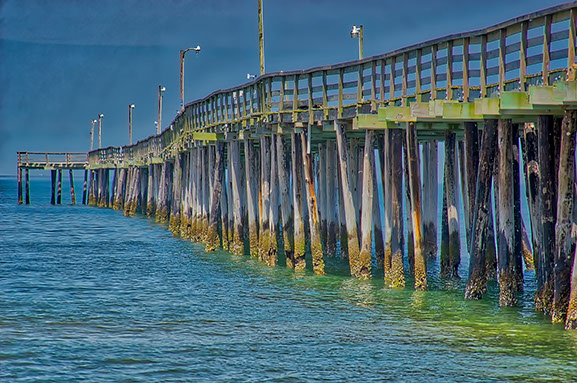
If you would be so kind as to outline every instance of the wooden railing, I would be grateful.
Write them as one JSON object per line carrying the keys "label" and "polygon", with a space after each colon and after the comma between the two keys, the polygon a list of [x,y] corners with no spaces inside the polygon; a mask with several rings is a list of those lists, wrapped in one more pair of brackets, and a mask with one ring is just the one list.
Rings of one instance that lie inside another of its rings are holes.
{"label": "wooden railing", "polygon": [[88,162],[88,157],[87,153],[57,153],[35,152],[17,152],[17,167],[40,168],[46,167],[79,168],[86,166]]}
{"label": "wooden railing", "polygon": [[573,70],[575,59],[577,2],[572,2],[510,20],[488,28],[449,36],[425,42],[385,54],[355,61],[298,71],[269,73],[238,87],[216,91],[204,98],[187,104],[184,111],[178,114],[167,129],[160,134],[121,149],[114,157],[107,148],[90,153],[90,163],[112,162],[111,156],[116,159],[144,162],[149,158],[163,155],[193,139],[195,132],[234,133],[257,124],[293,123],[312,124],[317,121],[352,118],[361,113],[375,113],[380,106],[407,106],[410,102],[443,99],[468,102],[477,98],[496,97],[504,91],[519,90],[524,91],[532,85],[548,85],[565,79],[569,70]]}

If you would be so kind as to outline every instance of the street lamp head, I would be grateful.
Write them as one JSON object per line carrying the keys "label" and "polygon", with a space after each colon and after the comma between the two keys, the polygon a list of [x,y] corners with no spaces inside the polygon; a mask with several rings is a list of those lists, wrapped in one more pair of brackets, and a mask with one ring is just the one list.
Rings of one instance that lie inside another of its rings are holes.
{"label": "street lamp head", "polygon": [[251,80],[250,79],[256,78],[256,75],[254,74],[247,74],[247,79]]}
{"label": "street lamp head", "polygon": [[358,27],[355,25],[354,24],[350,33],[351,38],[357,38],[359,37],[362,26]]}
{"label": "street lamp head", "polygon": [[162,92],[166,91],[166,89],[164,86],[160,88],[161,93]]}
{"label": "street lamp head", "polygon": [[199,53],[201,50],[201,48],[198,44],[195,48],[191,48],[197,53]]}
{"label": "street lamp head", "polygon": [[135,104],[131,104],[130,106],[129,104],[130,108],[134,108],[135,106]]}
{"label": "street lamp head", "polygon": [[94,123],[96,123],[98,121],[95,119],[91,121]]}
{"label": "street lamp head", "polygon": [[104,116],[105,115],[101,114],[100,113],[99,118],[103,118]]}

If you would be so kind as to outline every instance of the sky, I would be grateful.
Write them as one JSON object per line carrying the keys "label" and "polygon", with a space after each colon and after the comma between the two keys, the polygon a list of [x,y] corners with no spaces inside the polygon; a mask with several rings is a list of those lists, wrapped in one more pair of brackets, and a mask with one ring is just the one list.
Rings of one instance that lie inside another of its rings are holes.
{"label": "sky", "polygon": [[[179,50],[200,45],[202,50],[200,54],[187,53],[185,65],[185,102],[204,97],[213,91],[239,85],[247,81],[247,73],[255,74],[259,71],[257,0],[0,0],[0,175],[16,174],[16,151],[84,152],[90,149],[91,122],[102,112],[102,147],[128,145],[128,105],[133,103],[133,142],[154,134],[158,110],[158,87],[161,83],[166,89],[163,104],[163,129],[173,119],[180,105],[179,70]],[[481,1],[429,0],[394,1],[388,0],[263,0],[266,72],[302,69],[353,60],[358,57],[358,41],[350,38],[352,24],[364,25],[364,56],[369,57],[442,36],[487,27],[512,18],[566,2],[551,0],[485,0]]]}

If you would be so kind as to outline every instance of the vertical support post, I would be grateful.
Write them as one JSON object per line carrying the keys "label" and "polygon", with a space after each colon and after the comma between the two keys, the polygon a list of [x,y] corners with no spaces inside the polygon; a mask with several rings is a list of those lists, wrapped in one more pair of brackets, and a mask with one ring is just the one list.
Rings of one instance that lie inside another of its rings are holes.
{"label": "vertical support post", "polygon": [[258,0],[258,16],[259,38],[259,53],[260,73],[261,77],[265,72],[264,51],[264,39],[263,16],[263,11],[262,0]]}
{"label": "vertical support post", "polygon": [[325,191],[326,207],[327,235],[327,253],[329,257],[333,257],[336,253],[338,225],[338,210],[337,206],[338,192],[338,179],[337,158],[336,145],[334,141],[328,141],[326,147],[326,168],[324,169],[326,180],[326,187]]}
{"label": "vertical support post", "polygon": [[436,258],[437,248],[437,217],[438,179],[438,151],[437,142],[434,140],[423,144],[423,192],[423,229],[424,251],[427,258],[432,259]]}
{"label": "vertical support post", "polygon": [[169,229],[172,233],[176,235],[180,232],[181,209],[180,208],[181,201],[182,175],[182,154],[178,153],[175,155],[174,164],[172,182],[173,182],[172,195],[172,199],[170,209],[169,225]]}
{"label": "vertical support post", "polygon": [[216,142],[216,148],[213,180],[214,180],[212,191],[211,205],[209,217],[209,224],[206,245],[206,251],[213,251],[220,245],[219,230],[219,225],[221,218],[221,202],[222,184],[224,173],[224,143],[220,142]]}
{"label": "vertical support post", "polygon": [[360,247],[357,230],[358,214],[354,204],[353,194],[349,179],[349,154],[347,148],[347,142],[346,133],[343,125],[339,122],[335,120],[335,126],[340,165],[340,170],[342,187],[344,211],[345,215],[347,234],[347,240],[349,261],[351,276],[359,278],[362,276],[361,271],[361,266],[359,257]]}
{"label": "vertical support post", "polygon": [[54,205],[56,204],[56,181],[57,171],[54,169],[52,169],[51,172],[51,204]]}
{"label": "vertical support post", "polygon": [[29,174],[29,170],[27,167],[25,170],[25,204],[28,205],[30,204],[31,197],[30,196],[30,185]]}
{"label": "vertical support post", "polygon": [[458,202],[458,189],[457,185],[458,175],[457,171],[456,140],[456,134],[452,131],[445,132],[445,156],[444,179],[444,197],[447,209],[448,239],[448,252],[444,254],[448,257],[441,257],[441,277],[448,277],[459,278],[458,272],[458,268],[460,264],[460,246],[459,223],[458,212],[457,208]]}
{"label": "vertical support post", "polygon": [[498,251],[499,285],[500,289],[499,302],[500,306],[515,306],[517,302],[517,293],[522,287],[523,279],[521,271],[521,243],[520,220],[515,213],[515,206],[518,202],[518,193],[515,193],[515,183],[519,182],[518,178],[514,179],[513,159],[514,135],[510,119],[499,119],[498,124],[498,131],[499,169],[498,173],[499,181],[498,202],[499,200],[498,211],[499,216],[498,225]]}
{"label": "vertical support post", "polygon": [[538,117],[537,123],[538,143],[538,162],[540,178],[539,193],[539,202],[540,202],[542,243],[538,264],[539,269],[535,297],[535,308],[549,314],[551,313],[554,291],[554,277],[555,235],[556,214],[557,208],[556,204],[557,200],[554,173],[556,173],[554,156],[555,150],[554,124],[552,116],[545,116],[543,115]]}
{"label": "vertical support post", "polygon": [[243,255],[244,249],[244,229],[242,223],[242,193],[240,161],[240,153],[238,140],[229,144],[230,166],[229,170],[232,185],[231,192],[231,196],[233,204],[232,214],[233,216],[233,242],[231,248],[233,254],[238,255]]}
{"label": "vertical support post", "polygon": [[497,139],[497,120],[485,120],[478,169],[476,179],[477,179],[475,191],[474,206],[471,213],[473,217],[471,231],[470,257],[469,276],[465,294],[465,299],[481,299],[487,288],[486,255],[485,251],[491,211],[490,212],[491,196],[491,182],[493,170]]}
{"label": "vertical support post", "polygon": [[71,204],[74,205],[76,204],[76,200],[73,175],[73,170],[71,169],[69,169],[70,190],[71,196]]}
{"label": "vertical support post", "polygon": [[154,187],[154,177],[158,175],[155,174],[155,166],[152,164],[148,164],[148,175],[147,186],[148,190],[147,195],[147,215],[149,218],[153,217],[155,213],[156,205]]}
{"label": "vertical support post", "polygon": [[259,236],[258,229],[259,215],[258,184],[258,157],[255,152],[253,140],[245,139],[244,143],[245,155],[245,162],[247,197],[248,223],[248,229],[250,253],[251,257],[258,257],[258,252]]}
{"label": "vertical support post", "polygon": [[[384,232],[382,223],[381,210],[382,203],[379,201],[384,201],[384,196],[379,191],[383,191],[382,174],[382,165],[383,141],[382,137],[376,133],[374,140],[377,144],[377,151],[375,155],[373,178],[373,206],[372,204],[374,243],[374,250],[377,267],[384,267]],[[377,163],[377,159],[379,159],[379,163]]]}
{"label": "vertical support post", "polygon": [[413,229],[413,236],[415,260],[415,288],[421,290],[427,290],[427,269],[426,262],[423,250],[422,226],[421,213],[421,191],[420,168],[418,152],[418,144],[416,138],[416,125],[410,121],[407,125],[406,135],[410,191],[411,193],[411,210]]}
{"label": "vertical support post", "polygon": [[259,214],[260,219],[259,226],[259,260],[266,261],[270,243],[269,223],[270,203],[270,193],[271,149],[271,142],[270,137],[264,136],[260,138],[261,168],[261,184],[260,186],[261,202]]}
{"label": "vertical support post", "polygon": [[18,204],[23,204],[23,192],[22,173],[22,168],[18,167],[17,170],[17,184],[18,182],[17,188],[17,192]]}
{"label": "vertical support post", "polygon": [[294,270],[302,273],[305,269],[305,233],[303,211],[303,176],[301,163],[302,159],[301,154],[302,149],[301,144],[301,133],[297,133],[293,130],[291,133],[291,142],[292,188],[293,200],[294,254]]}
{"label": "vertical support post", "polygon": [[269,245],[267,257],[267,264],[270,266],[276,266],[278,263],[278,259],[279,219],[279,193],[278,170],[277,148],[276,143],[278,135],[274,134],[271,137],[270,185],[269,224]]}
{"label": "vertical support post", "polygon": [[[409,177],[409,167],[408,152],[405,138],[403,144],[404,178],[405,198],[406,206],[407,214],[406,212],[407,230],[407,257],[409,268],[410,274],[414,274],[415,267],[414,235],[413,237],[413,221],[411,212],[409,211],[411,206],[411,193]],[[406,132],[403,133],[406,135]]]}
{"label": "vertical support post", "polygon": [[403,193],[402,189],[403,177],[403,155],[402,151],[403,145],[403,131],[399,129],[391,129],[390,132],[390,188],[386,193],[390,195],[391,211],[390,217],[391,235],[391,264],[389,282],[390,287],[397,288],[405,287],[404,266],[404,261],[403,257],[404,249],[403,226]]}
{"label": "vertical support post", "polygon": [[320,224],[318,214],[317,200],[315,190],[315,185],[313,175],[313,166],[311,156],[311,154],[307,153],[307,133],[303,132],[301,135],[301,151],[304,170],[305,192],[308,211],[311,251],[314,274],[325,275],[324,266],[323,253],[322,249],[320,231]]}
{"label": "vertical support post", "polygon": [[392,284],[392,212],[392,187],[391,168],[392,152],[391,154],[392,147],[391,138],[392,134],[392,130],[386,130],[384,134],[382,176],[384,188],[383,187],[384,199],[384,222],[385,226],[384,239],[384,251],[383,264],[385,283],[389,285]]}
{"label": "vertical support post", "polygon": [[293,211],[290,190],[289,155],[287,150],[286,143],[284,136],[281,134],[276,138],[277,154],[278,178],[278,183],[280,194],[281,216],[281,223],[283,230],[283,238],[284,250],[287,267],[294,268],[294,248]]}
{"label": "vertical support post", "polygon": [[365,130],[365,143],[363,165],[363,180],[362,201],[361,224],[361,247],[359,256],[360,276],[361,279],[369,279],[371,276],[371,257],[373,216],[374,182],[373,176],[374,170],[374,132],[371,130]]}
{"label": "vertical support post", "polygon": [[566,322],[570,291],[572,262],[575,255],[575,243],[572,235],[573,217],[575,206],[575,133],[577,129],[577,111],[571,110],[565,110],[562,126],[558,174],[557,210],[556,233],[556,248],[554,272],[554,294],[552,316],[553,322]]}
{"label": "vertical support post", "polygon": [[473,218],[475,205],[477,176],[479,160],[479,145],[478,128],[476,122],[464,122],[464,129],[465,148],[466,156],[465,157],[466,179],[461,182],[466,182],[468,195],[467,197],[469,202],[469,212],[466,224],[468,234],[467,239],[467,246],[470,252],[471,237],[472,235]]}
{"label": "vertical support post", "polygon": [[85,169],[84,172],[83,192],[82,195],[82,204],[85,205],[86,205],[87,201],[87,186],[88,170]]}
{"label": "vertical support post", "polygon": [[62,190],[62,169],[58,169],[58,177],[57,196],[57,204],[61,204]]}

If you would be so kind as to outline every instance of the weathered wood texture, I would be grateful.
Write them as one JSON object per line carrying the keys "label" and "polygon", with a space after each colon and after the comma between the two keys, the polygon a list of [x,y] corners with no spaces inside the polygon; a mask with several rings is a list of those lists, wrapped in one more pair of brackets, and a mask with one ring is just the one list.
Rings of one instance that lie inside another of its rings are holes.
{"label": "weathered wood texture", "polygon": [[210,213],[209,218],[209,225],[206,244],[206,251],[214,251],[221,243],[219,232],[222,232],[219,227],[221,220],[221,197],[224,174],[224,143],[217,143],[215,155],[215,160],[213,168],[213,182]]}
{"label": "weathered wood texture", "polygon": [[245,140],[244,143],[245,156],[246,186],[247,191],[246,193],[247,197],[246,202],[247,206],[248,222],[249,250],[252,257],[258,257],[259,233],[259,228],[258,224],[259,220],[259,169],[258,171],[259,157],[255,150],[253,140]]}
{"label": "weathered wood texture", "polygon": [[448,131],[445,135],[444,190],[444,198],[446,205],[446,218],[448,234],[448,244],[447,251],[441,255],[441,277],[448,277],[459,278],[458,270],[460,263],[460,244],[459,219],[457,207],[458,205],[458,178],[457,167],[456,144],[456,136],[454,132]]}
{"label": "weathered wood texture", "polygon": [[406,138],[408,163],[411,210],[413,232],[414,258],[415,288],[423,290],[427,289],[427,268],[425,255],[423,251],[422,224],[420,166],[419,162],[418,147],[416,136],[416,128],[415,124],[411,122],[407,124]]}
{"label": "weathered wood texture", "polygon": [[391,232],[391,260],[390,275],[387,279],[391,287],[399,288],[405,286],[403,221],[403,201],[404,197],[402,188],[403,180],[403,155],[402,151],[403,145],[403,131],[399,129],[390,129],[390,181],[390,188],[387,192],[391,197],[391,214],[390,218]]}
{"label": "weathered wood texture", "polygon": [[283,237],[284,255],[286,259],[286,265],[290,268],[294,268],[294,236],[293,207],[290,184],[290,157],[285,138],[283,135],[279,135],[276,139],[277,162],[278,170],[278,185],[280,194],[281,216],[281,224],[283,232]]}
{"label": "weathered wood texture", "polygon": [[[303,191],[303,181],[302,150],[300,134],[293,131],[291,135],[291,145],[292,149],[291,153],[292,175],[293,212],[294,234],[294,253],[293,264],[295,271],[300,272],[304,271],[306,266],[305,255],[306,248],[305,237]],[[291,266],[287,259],[287,266]]]}
{"label": "weathered wood texture", "polygon": [[481,299],[487,289],[486,256],[486,250],[490,216],[491,192],[491,184],[497,140],[497,120],[485,120],[478,170],[476,180],[474,206],[472,211],[473,219],[471,228],[469,276],[465,294],[465,299]]}
{"label": "weathered wood texture", "polygon": [[575,210],[575,133],[577,129],[577,111],[567,109],[564,116],[562,126],[558,172],[557,203],[557,217],[555,229],[556,239],[556,247],[554,271],[554,294],[552,310],[552,322],[566,322],[567,314],[570,293],[571,275],[571,270],[575,253],[575,239],[572,235],[574,208]]}

